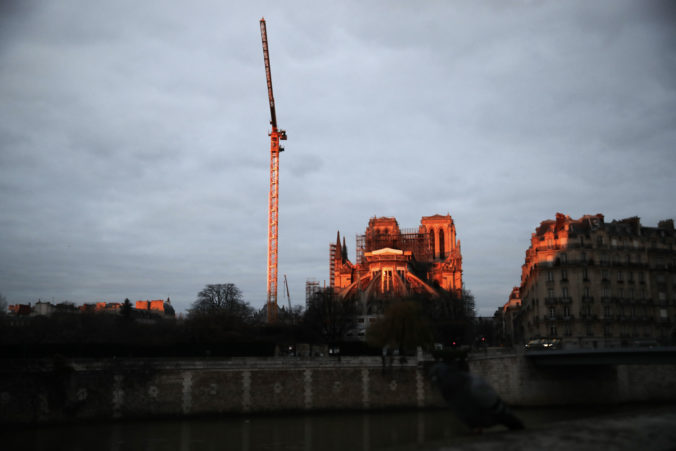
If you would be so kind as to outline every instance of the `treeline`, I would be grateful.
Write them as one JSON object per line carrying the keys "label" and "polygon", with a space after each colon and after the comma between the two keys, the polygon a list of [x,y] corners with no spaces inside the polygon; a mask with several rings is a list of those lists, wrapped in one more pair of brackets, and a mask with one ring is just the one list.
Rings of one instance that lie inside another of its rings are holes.
{"label": "treeline", "polygon": [[[473,344],[476,340],[473,301],[469,292],[459,299],[451,295],[439,296],[422,295],[399,298],[390,297],[361,302],[355,299],[340,299],[330,290],[318,290],[305,308],[279,309],[275,324],[267,324],[267,308],[256,310],[243,300],[240,290],[233,284],[213,284],[200,290],[185,319],[139,320],[130,315],[86,313],[78,314],[56,313],[50,316],[24,317],[19,323],[6,316],[0,320],[0,354],[4,357],[35,357],[59,355],[70,357],[179,357],[268,356],[293,353],[297,344],[315,345],[315,349],[326,347],[339,348],[342,355],[380,354],[384,347],[404,353],[413,352],[417,346],[432,347],[440,343],[447,347]],[[379,317],[376,322],[369,324],[366,341],[357,340],[356,333],[365,317]]]}

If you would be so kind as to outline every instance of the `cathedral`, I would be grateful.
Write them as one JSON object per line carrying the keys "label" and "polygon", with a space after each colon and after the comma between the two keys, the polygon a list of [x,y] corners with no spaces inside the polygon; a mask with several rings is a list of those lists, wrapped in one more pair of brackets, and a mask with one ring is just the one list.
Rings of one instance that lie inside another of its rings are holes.
{"label": "cathedral", "polygon": [[414,293],[427,293],[435,297],[443,291],[450,292],[460,296],[462,291],[462,258],[460,248],[460,241],[456,239],[455,225],[450,215],[423,216],[418,228],[400,229],[396,219],[391,217],[372,217],[364,234],[356,237],[356,262],[352,263],[347,256],[347,248],[344,237],[341,245],[340,232],[335,243],[330,245],[330,284],[336,294],[343,298],[355,296],[370,298],[392,295],[403,296]]}

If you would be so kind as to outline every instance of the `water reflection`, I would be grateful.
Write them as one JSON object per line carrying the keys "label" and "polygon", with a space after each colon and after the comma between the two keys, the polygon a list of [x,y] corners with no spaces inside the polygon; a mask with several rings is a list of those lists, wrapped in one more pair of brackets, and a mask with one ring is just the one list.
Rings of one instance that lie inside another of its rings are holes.
{"label": "water reflection", "polygon": [[[316,414],[213,418],[200,418],[184,420],[138,421],[61,425],[3,431],[3,449],[37,451],[60,449],[77,450],[178,450],[238,450],[247,451],[270,450],[324,450],[328,451],[394,449],[434,449],[448,445],[460,439],[467,440],[469,431],[447,411],[411,411],[413,412]],[[518,409],[517,413],[529,428],[542,427],[549,422],[609,412],[610,407],[601,410],[559,409]],[[494,427],[485,433],[505,431],[503,427]]]}

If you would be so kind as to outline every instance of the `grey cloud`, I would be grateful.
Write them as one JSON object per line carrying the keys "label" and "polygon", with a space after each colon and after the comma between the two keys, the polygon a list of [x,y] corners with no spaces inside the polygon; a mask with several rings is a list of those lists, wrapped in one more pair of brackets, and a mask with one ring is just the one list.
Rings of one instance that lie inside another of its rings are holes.
{"label": "grey cloud", "polygon": [[264,301],[269,141],[268,110],[257,19],[267,18],[279,124],[290,133],[281,162],[280,205],[280,273],[289,276],[294,302],[303,302],[305,278],[327,279],[327,248],[340,228],[353,256],[355,239],[373,215],[395,215],[403,227],[415,226],[423,215],[449,212],[455,219],[463,245],[466,285],[475,293],[481,313],[490,315],[518,282],[524,252],[535,225],[559,211],[575,216],[600,212],[610,219],[639,214],[647,224],[676,215],[669,194],[673,189],[675,102],[673,8],[664,2],[468,2],[411,4],[405,1],[324,5],[304,1],[282,6],[253,2],[235,8],[215,1],[190,6],[107,2],[95,5],[74,0],[60,3],[5,2],[0,43],[0,235],[0,290],[12,303],[53,296],[78,301],[169,296],[183,310],[205,283],[235,282],[256,307]]}

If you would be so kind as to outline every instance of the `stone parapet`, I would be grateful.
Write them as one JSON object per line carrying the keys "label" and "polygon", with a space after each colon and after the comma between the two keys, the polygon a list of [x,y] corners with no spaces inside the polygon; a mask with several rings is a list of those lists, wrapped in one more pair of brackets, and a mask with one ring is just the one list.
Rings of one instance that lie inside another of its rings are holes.
{"label": "stone parapet", "polygon": [[0,373],[0,422],[47,422],[92,419],[110,419],[292,411],[409,409],[444,406],[443,400],[429,383],[415,359],[385,367],[379,357],[345,357],[340,359],[330,358],[304,359],[300,358],[176,359],[127,359],[55,361],[5,361]]}

